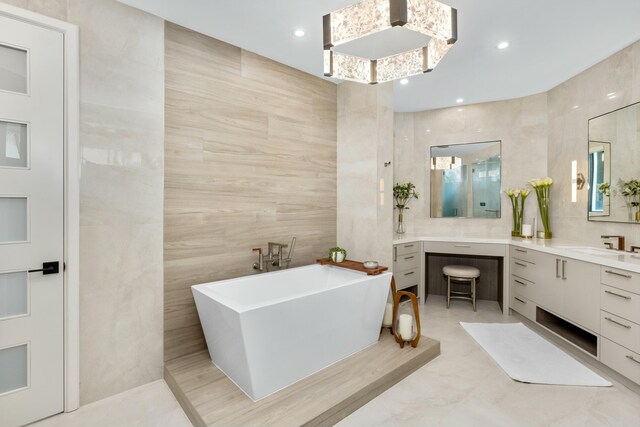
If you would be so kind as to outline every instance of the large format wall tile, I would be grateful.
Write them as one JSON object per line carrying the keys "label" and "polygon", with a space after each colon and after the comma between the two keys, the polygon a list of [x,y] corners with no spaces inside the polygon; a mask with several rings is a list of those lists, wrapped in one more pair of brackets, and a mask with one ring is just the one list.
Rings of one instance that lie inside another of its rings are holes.
{"label": "large format wall tile", "polygon": [[[339,245],[347,250],[349,259],[362,260],[377,260],[381,265],[392,266],[392,233],[393,139],[394,125],[393,102],[393,87],[390,83],[372,86],[355,83],[344,83],[338,86],[338,217],[337,224]],[[391,162],[390,166],[385,166],[385,162]]]}
{"label": "large format wall tile", "polygon": [[[606,223],[587,221],[588,188],[578,191],[576,203],[571,200],[572,183],[571,178],[571,162],[577,161],[578,171],[588,176],[587,150],[588,138],[588,121],[592,118],[640,101],[640,42],[637,42],[549,91],[549,142],[548,165],[549,175],[554,178],[551,218],[552,228],[556,237],[598,246],[602,245],[601,234],[619,234],[626,235],[628,244],[640,244],[640,226],[633,224]],[[640,168],[636,167],[635,176],[640,176]]]}
{"label": "large format wall tile", "polygon": [[191,292],[190,285],[254,274],[252,265],[258,258],[251,248],[264,247],[270,241],[289,243],[293,236],[298,237],[293,266],[312,263],[336,243],[336,85],[195,32],[166,23],[165,173],[164,232],[165,288],[165,359],[170,360],[205,348],[204,339]]}
{"label": "large format wall tile", "polygon": [[[413,181],[416,185],[421,198],[412,201],[406,218],[409,232],[440,236],[503,236],[510,235],[512,224],[510,200],[502,194],[502,215],[500,219],[478,219],[430,218],[430,176],[429,159],[431,146],[502,140],[502,188],[524,187],[529,179],[545,175],[547,162],[547,100],[546,93],[519,99],[412,113],[396,113],[395,158],[395,171],[396,181]],[[529,222],[537,212],[535,197],[531,196],[527,201],[525,220]]]}
{"label": "large format wall tile", "polygon": [[69,0],[66,19],[80,27],[81,129],[81,224],[80,233],[81,325],[80,329],[81,387],[81,404],[91,402],[162,377],[162,286],[163,170],[164,24],[161,19],[111,0]]}

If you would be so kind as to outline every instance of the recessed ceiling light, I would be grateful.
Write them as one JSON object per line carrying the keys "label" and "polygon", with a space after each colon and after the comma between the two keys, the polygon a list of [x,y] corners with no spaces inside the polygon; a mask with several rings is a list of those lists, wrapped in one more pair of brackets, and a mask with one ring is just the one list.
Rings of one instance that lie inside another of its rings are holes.
{"label": "recessed ceiling light", "polygon": [[610,92],[612,93],[608,93],[607,96],[609,99],[613,99],[617,97],[616,92]]}
{"label": "recessed ceiling light", "polygon": [[459,98],[456,100],[456,104],[457,103],[459,104],[464,102],[464,99],[463,98]]}
{"label": "recessed ceiling light", "polygon": [[508,48],[510,45],[510,43],[506,41],[502,41],[504,42],[501,42],[497,45],[498,49],[502,50]]}
{"label": "recessed ceiling light", "polygon": [[303,29],[297,29],[294,31],[294,35],[297,37],[304,37],[306,33],[305,32]]}
{"label": "recessed ceiling light", "polygon": [[410,81],[406,78],[404,78],[400,80],[400,84],[405,85],[407,85],[409,82]]}

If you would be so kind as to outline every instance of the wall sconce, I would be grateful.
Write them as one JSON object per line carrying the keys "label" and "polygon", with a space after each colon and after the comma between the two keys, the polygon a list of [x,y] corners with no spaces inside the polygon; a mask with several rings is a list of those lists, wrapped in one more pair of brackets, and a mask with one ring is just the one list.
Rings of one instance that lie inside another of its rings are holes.
{"label": "wall sconce", "polygon": [[571,178],[572,176],[571,185],[572,195],[571,199],[573,203],[577,203],[577,191],[583,189],[586,182],[586,180],[583,174],[577,172],[577,159],[572,162],[572,167]]}

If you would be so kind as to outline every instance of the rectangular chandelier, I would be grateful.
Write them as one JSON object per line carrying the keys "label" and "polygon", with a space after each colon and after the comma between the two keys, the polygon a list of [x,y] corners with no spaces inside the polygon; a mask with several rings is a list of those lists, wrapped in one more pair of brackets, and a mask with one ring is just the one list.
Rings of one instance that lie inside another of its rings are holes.
{"label": "rectangular chandelier", "polygon": [[[324,49],[324,76],[371,84],[382,83],[432,71],[457,40],[457,10],[435,0],[365,0],[324,16],[323,23]],[[382,58],[367,59],[334,51],[333,47],[397,26],[402,27],[432,37],[427,46]]]}

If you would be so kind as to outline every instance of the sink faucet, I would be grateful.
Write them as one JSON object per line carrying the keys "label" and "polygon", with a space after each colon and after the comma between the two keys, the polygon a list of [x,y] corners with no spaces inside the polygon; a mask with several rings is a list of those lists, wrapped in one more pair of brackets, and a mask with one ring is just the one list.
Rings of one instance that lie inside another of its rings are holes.
{"label": "sink faucet", "polygon": [[268,246],[267,255],[263,254],[262,248],[254,248],[253,251],[258,253],[258,262],[253,264],[253,268],[260,271],[269,270],[269,265],[280,268],[288,268],[292,258],[296,242],[296,237],[293,237],[288,254],[285,259],[284,254],[284,249],[290,246],[289,245],[275,242],[268,242]]}
{"label": "sink faucet", "polygon": [[[616,250],[621,251],[625,251],[625,237],[621,235],[602,235],[601,238],[604,239],[608,239],[617,238],[618,242]],[[612,243],[610,242],[605,242],[605,247],[608,249],[614,249]]]}

